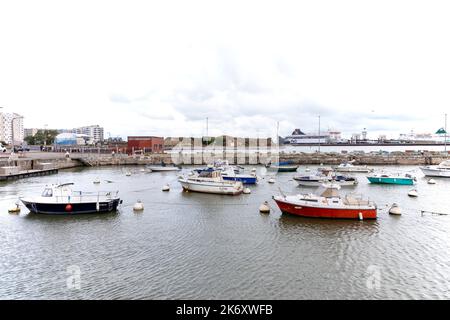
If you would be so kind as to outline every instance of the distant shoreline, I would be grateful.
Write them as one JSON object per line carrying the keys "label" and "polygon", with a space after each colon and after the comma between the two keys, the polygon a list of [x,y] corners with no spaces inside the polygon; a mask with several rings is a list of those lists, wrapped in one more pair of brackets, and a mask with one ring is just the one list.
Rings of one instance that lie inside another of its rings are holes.
{"label": "distant shoreline", "polygon": [[[425,142],[411,143],[369,143],[365,142],[367,143],[321,143],[320,146],[356,146],[410,146],[445,146],[445,143],[429,143]],[[300,146],[319,146],[319,144],[317,143],[309,143],[295,144],[291,144],[287,143],[289,144],[283,144],[283,146],[291,146],[295,147]],[[450,143],[447,143],[448,146],[450,146]]]}

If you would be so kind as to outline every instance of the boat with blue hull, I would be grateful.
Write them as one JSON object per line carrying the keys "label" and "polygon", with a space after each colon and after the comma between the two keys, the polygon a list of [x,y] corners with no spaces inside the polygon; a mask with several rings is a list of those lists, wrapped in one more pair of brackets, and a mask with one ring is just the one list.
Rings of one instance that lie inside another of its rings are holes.
{"label": "boat with blue hull", "polygon": [[280,162],[273,164],[270,163],[266,165],[266,166],[269,170],[281,172],[296,172],[299,166],[292,163],[294,162],[290,161],[286,161],[284,162]]}
{"label": "boat with blue hull", "polygon": [[257,182],[257,178],[256,174],[252,173],[248,174],[244,173],[236,173],[236,171],[231,167],[227,167],[229,168],[226,168],[222,171],[220,173],[223,179],[223,180],[234,181],[239,181],[243,183],[244,184],[256,184]]}
{"label": "boat with blue hull", "polygon": [[247,176],[237,174],[236,176],[226,176],[222,175],[223,180],[234,181],[239,181],[243,183],[244,184],[256,184],[257,182],[257,177]]}
{"label": "boat with blue hull", "polygon": [[368,179],[370,183],[377,184],[386,184],[405,185],[413,185],[416,179],[416,178],[409,174],[400,175],[400,174],[396,175],[388,174],[374,174],[366,177]]}
{"label": "boat with blue hull", "polygon": [[118,191],[100,192],[89,192],[73,191],[70,187],[74,183],[67,183],[69,184],[54,185],[46,187],[40,196],[30,197],[24,197],[20,198],[23,204],[33,213],[39,214],[60,215],[86,214],[97,213],[115,212],[122,201],[118,196]]}

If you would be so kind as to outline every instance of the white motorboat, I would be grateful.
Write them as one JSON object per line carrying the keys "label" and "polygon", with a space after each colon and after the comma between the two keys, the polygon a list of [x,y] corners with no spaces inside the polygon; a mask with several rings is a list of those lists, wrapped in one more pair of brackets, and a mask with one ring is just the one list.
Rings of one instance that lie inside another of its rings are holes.
{"label": "white motorboat", "polygon": [[24,197],[20,198],[24,205],[33,213],[51,214],[76,214],[110,212],[115,211],[122,202],[118,196],[118,191],[92,192],[72,191],[70,186],[74,183],[67,183],[65,184],[47,186],[40,196],[28,197]]}
{"label": "white motorboat", "polygon": [[244,187],[242,182],[238,181],[228,181],[223,179],[221,175],[220,171],[214,171],[212,172],[203,172],[199,174],[191,175],[187,177],[180,177],[178,180],[182,186],[184,191],[188,191],[206,193],[229,195],[237,195],[243,192]]}
{"label": "white motorboat", "polygon": [[347,162],[339,165],[338,167],[334,168],[335,171],[342,172],[355,172],[366,173],[371,172],[374,170],[365,166],[356,166],[351,163]]}
{"label": "white motorboat", "polygon": [[434,165],[424,166],[420,167],[425,176],[436,177],[450,177],[450,160],[445,160],[438,165]]}
{"label": "white motorboat", "polygon": [[331,170],[329,171],[318,169],[316,173],[312,175],[301,176],[297,176],[293,178],[300,186],[313,187],[320,187],[323,183],[327,183],[332,182],[341,186],[353,186],[358,184],[358,180],[354,177],[342,175],[335,175]]}

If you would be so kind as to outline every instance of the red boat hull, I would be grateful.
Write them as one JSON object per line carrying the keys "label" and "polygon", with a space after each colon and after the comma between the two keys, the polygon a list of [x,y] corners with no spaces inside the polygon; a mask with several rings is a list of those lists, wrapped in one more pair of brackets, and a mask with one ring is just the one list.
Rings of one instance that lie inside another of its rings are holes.
{"label": "red boat hull", "polygon": [[310,207],[302,205],[287,203],[279,200],[275,200],[275,201],[282,212],[305,217],[323,218],[344,219],[359,219],[359,213],[361,213],[363,219],[377,219],[377,209],[350,209],[344,208],[340,209],[334,208],[324,208]]}

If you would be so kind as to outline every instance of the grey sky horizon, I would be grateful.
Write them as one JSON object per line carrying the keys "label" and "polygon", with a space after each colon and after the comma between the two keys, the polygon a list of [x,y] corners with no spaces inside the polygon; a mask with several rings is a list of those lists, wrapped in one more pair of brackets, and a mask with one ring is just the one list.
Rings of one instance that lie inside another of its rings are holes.
{"label": "grey sky horizon", "polygon": [[25,127],[69,128],[98,123],[105,128],[105,136],[150,135],[173,136],[198,136],[206,134],[205,117],[209,118],[209,135],[260,136],[274,136],[278,120],[281,136],[289,135],[296,127],[305,132],[317,132],[319,114],[322,129],[335,129],[347,136],[367,128],[370,137],[375,138],[382,133],[395,139],[401,132],[432,133],[444,125],[444,115],[450,108],[450,44],[447,40],[450,27],[450,4],[443,1],[229,1],[42,1],[1,1],[0,6],[0,105],[5,111],[23,114]]}

